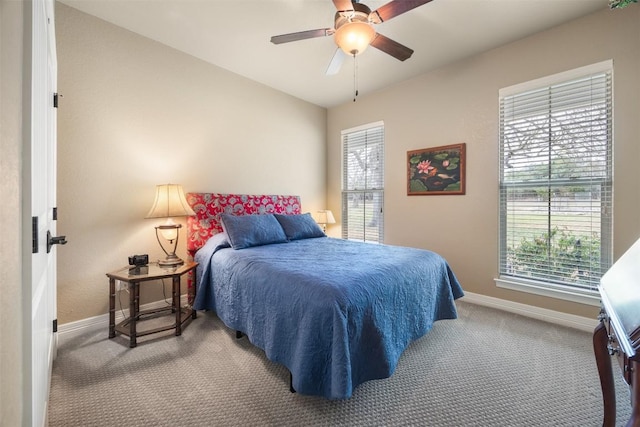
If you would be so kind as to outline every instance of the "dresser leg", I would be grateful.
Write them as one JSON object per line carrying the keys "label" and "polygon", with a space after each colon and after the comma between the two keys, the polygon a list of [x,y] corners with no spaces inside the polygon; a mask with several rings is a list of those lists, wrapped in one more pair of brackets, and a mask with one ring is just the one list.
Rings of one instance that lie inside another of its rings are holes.
{"label": "dresser leg", "polygon": [[630,376],[631,382],[631,398],[632,410],[631,417],[625,427],[640,427],[640,362],[629,360],[629,368],[633,370]]}
{"label": "dresser leg", "polygon": [[595,329],[593,335],[593,345],[602,391],[604,411],[603,427],[611,427],[615,426],[616,416],[615,390],[611,365],[611,358],[607,350],[607,346],[609,341],[607,330],[602,320]]}

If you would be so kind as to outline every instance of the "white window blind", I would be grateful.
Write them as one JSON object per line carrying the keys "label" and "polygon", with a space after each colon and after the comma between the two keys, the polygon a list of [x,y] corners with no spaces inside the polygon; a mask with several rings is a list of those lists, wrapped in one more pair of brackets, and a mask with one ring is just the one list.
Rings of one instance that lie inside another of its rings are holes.
{"label": "white window blind", "polygon": [[384,161],[384,128],[381,123],[342,132],[343,156],[342,207],[342,237],[348,239],[379,243],[383,242]]}
{"label": "white window blind", "polygon": [[500,279],[531,282],[551,288],[577,290],[588,293],[595,293],[602,274],[611,266],[612,259],[612,75],[610,68],[556,81],[542,86],[500,96],[500,246],[499,263]]}

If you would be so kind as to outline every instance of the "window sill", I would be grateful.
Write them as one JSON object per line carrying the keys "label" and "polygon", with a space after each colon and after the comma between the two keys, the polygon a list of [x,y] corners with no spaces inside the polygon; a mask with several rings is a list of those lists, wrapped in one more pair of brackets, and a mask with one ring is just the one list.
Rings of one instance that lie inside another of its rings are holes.
{"label": "window sill", "polygon": [[565,286],[521,279],[499,277],[501,278],[494,279],[497,287],[523,292],[559,299],[592,306],[600,306],[600,294],[596,291],[590,291],[577,289]]}

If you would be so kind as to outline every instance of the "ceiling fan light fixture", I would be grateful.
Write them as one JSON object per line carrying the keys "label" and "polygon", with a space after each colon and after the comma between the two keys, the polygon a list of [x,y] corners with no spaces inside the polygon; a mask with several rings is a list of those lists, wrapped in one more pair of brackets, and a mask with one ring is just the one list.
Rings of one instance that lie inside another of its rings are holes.
{"label": "ceiling fan light fixture", "polygon": [[360,54],[367,48],[374,38],[376,34],[376,32],[372,25],[366,22],[356,21],[348,22],[340,26],[335,32],[334,37],[336,44],[347,54],[353,56]]}

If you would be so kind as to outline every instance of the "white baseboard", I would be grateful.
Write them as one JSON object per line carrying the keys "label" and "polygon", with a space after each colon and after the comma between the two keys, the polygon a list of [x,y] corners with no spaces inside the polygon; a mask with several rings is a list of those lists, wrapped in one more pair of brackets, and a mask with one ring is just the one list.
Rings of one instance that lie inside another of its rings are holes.
{"label": "white baseboard", "polygon": [[[59,325],[57,335],[58,340],[56,345],[59,347],[63,345],[68,341],[82,334],[90,332],[96,332],[103,330],[106,336],[108,335],[109,317],[108,313],[97,316]],[[163,300],[158,301],[146,304],[140,307],[140,311],[145,310],[159,308],[166,306],[167,302]],[[121,310],[116,308],[116,313],[115,320],[116,324],[120,322],[130,315],[128,309]],[[187,295],[181,295],[181,306],[187,303]]]}
{"label": "white baseboard", "polygon": [[524,304],[473,293],[465,291],[465,295],[461,300],[474,304],[481,305],[496,309],[513,313],[540,320],[589,332],[593,332],[599,321],[595,318],[589,318],[565,313]]}
{"label": "white baseboard", "polygon": [[[598,324],[598,320],[537,307],[465,291],[463,301],[525,316],[585,331],[592,332]],[[108,329],[108,314],[101,315],[60,325],[58,329],[58,346],[62,346],[65,342],[85,333],[95,331],[104,330],[106,336]],[[166,301],[162,300],[141,306],[141,310],[157,308],[166,305]],[[128,313],[128,309],[123,311],[116,310],[116,323],[121,322]],[[186,303],[186,294],[181,297],[181,305]]]}

